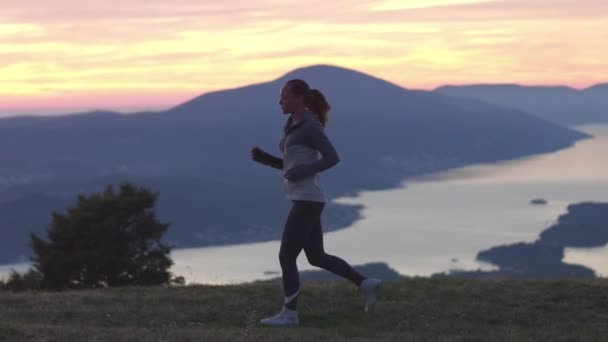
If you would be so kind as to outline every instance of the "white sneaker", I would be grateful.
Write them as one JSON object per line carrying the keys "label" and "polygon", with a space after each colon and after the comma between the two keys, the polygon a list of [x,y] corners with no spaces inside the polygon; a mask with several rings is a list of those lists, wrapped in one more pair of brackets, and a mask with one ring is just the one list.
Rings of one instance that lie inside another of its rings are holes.
{"label": "white sneaker", "polygon": [[367,278],[361,283],[359,287],[365,302],[365,312],[372,312],[374,308],[375,304],[377,300],[377,294],[379,290],[380,286],[384,281],[378,279],[372,278]]}
{"label": "white sneaker", "polygon": [[277,326],[298,325],[299,323],[298,315],[297,311],[288,309],[284,305],[281,312],[276,315],[272,317],[261,319],[260,323],[264,325]]}

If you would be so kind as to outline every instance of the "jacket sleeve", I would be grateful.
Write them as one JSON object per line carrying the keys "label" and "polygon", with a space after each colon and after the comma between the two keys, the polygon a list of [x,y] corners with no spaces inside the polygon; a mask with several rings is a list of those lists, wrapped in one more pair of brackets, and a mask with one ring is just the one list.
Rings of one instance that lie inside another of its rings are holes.
{"label": "jacket sleeve", "polygon": [[255,160],[265,165],[278,169],[283,170],[283,159],[281,158],[276,157],[266,152],[264,152],[261,156],[261,157]]}
{"label": "jacket sleeve", "polygon": [[304,177],[309,177],[326,170],[337,164],[340,160],[336,150],[330,140],[325,133],[323,126],[319,123],[316,123],[308,127],[306,132],[308,145],[319,151],[322,156],[320,159],[315,162],[305,165],[304,172]]}

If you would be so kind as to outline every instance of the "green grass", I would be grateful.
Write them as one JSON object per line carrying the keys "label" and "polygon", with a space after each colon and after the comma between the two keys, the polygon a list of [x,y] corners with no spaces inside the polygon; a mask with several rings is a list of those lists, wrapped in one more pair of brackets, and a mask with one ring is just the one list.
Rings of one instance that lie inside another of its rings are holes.
{"label": "green grass", "polygon": [[121,288],[84,291],[7,293],[0,293],[0,340],[33,341],[252,341],[357,341],[380,340],[403,341],[547,341],[573,340],[606,341],[608,334],[608,280],[493,280],[412,278],[385,282],[374,315],[363,313],[361,298],[355,286],[345,281],[331,282],[303,281],[299,302],[300,327],[265,327],[256,323],[259,319],[275,314],[280,308],[283,299],[280,281],[269,281],[227,286],[195,285],[181,287]]}

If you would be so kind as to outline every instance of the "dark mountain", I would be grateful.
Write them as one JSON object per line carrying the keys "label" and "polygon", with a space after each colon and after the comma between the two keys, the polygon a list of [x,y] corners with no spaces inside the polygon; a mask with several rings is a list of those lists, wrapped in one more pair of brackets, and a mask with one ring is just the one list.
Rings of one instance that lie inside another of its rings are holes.
{"label": "dark mountain", "polygon": [[[369,277],[385,280],[394,280],[408,277],[398,273],[396,270],[392,269],[389,265],[384,262],[374,262],[360,265],[351,265],[356,271]],[[310,270],[300,271],[299,274],[300,280],[329,281],[343,280],[343,278],[323,269],[318,270]],[[278,274],[279,277],[271,279],[275,281],[281,281],[281,270],[275,271],[266,271],[265,274]]]}
{"label": "dark mountain", "polygon": [[598,84],[590,87],[585,90],[587,92],[592,92],[590,93],[599,92],[608,92],[608,83],[603,83],[605,84]]}
{"label": "dark mountain", "polygon": [[608,84],[600,84],[583,90],[579,90],[563,86],[557,87],[523,86],[509,84],[503,85],[489,85],[442,86],[436,89],[437,93],[463,98],[474,98],[487,102],[507,106],[525,111],[547,120],[566,125],[577,125],[589,123],[608,122]]}
{"label": "dark mountain", "polygon": [[[250,161],[249,150],[255,144],[276,155],[285,117],[279,112],[278,101],[280,88],[289,79],[302,78],[323,91],[333,107],[327,131],[342,158],[341,164],[323,174],[322,179],[330,198],[356,194],[359,190],[388,188],[398,185],[405,177],[474,163],[491,162],[553,151],[570,146],[586,135],[517,110],[473,100],[457,99],[432,92],[408,90],[360,72],[331,66],[315,66],[295,70],[273,81],[227,90],[208,93],[166,111],[124,114],[101,111],[56,117],[19,117],[0,120],[0,199],[0,233],[4,238],[0,243],[1,261],[9,262],[19,255],[28,255],[27,238],[29,231],[42,232],[52,210],[59,210],[74,202],[77,193],[101,190],[106,183],[127,180],[150,186],[160,193],[159,218],[173,223],[167,238],[179,247],[258,241],[279,238],[289,204],[283,197],[281,172]],[[358,217],[358,207],[331,205],[325,215],[326,229],[336,229],[347,226]]]}

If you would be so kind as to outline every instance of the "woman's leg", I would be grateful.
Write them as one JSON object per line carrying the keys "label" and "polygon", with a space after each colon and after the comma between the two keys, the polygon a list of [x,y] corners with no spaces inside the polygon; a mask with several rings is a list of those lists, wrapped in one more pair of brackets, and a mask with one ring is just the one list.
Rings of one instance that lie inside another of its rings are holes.
{"label": "woman's leg", "polygon": [[310,208],[309,221],[312,229],[309,237],[303,247],[308,260],[311,265],[322,268],[347,279],[354,283],[355,285],[360,286],[362,281],[367,278],[354,269],[344,260],[336,256],[325,253],[323,245],[323,236],[321,220],[321,214],[325,204],[321,202],[311,202]]}
{"label": "woman's leg", "polygon": [[296,310],[297,300],[300,288],[299,274],[296,261],[311,231],[311,213],[310,202],[294,201],[291,208],[284,227],[279,254],[279,258],[282,271],[282,277],[285,300],[285,306],[289,309]]}

